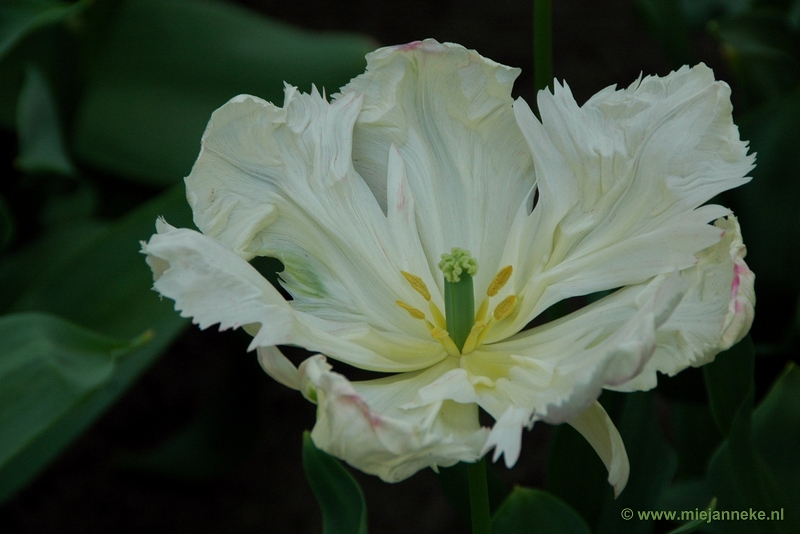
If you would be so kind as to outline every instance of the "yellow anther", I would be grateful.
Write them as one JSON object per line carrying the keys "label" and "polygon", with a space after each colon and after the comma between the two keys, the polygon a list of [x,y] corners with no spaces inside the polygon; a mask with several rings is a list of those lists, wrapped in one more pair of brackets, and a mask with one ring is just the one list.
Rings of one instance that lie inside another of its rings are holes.
{"label": "yellow anther", "polygon": [[457,356],[461,354],[454,342],[447,331],[428,323],[430,330],[432,336],[440,342],[448,353],[452,356]]}
{"label": "yellow anther", "polygon": [[503,300],[495,309],[493,314],[495,319],[498,321],[502,320],[509,316],[513,311],[517,303],[517,299],[515,295],[510,295]]}
{"label": "yellow anther", "polygon": [[489,285],[486,294],[490,297],[495,296],[506,284],[510,278],[513,271],[512,265],[508,265],[500,270]]}
{"label": "yellow anther", "polygon": [[486,325],[486,321],[477,321],[473,326],[466,340],[462,349],[462,354],[468,354],[475,350],[478,344],[479,335]]}
{"label": "yellow anther", "polygon": [[421,294],[426,301],[430,301],[431,297],[430,293],[426,285],[423,280],[419,277],[410,273],[401,270],[401,273],[409,283],[415,291]]}
{"label": "yellow anther", "polygon": [[425,314],[420,310],[403,302],[404,301],[396,300],[397,305],[409,312],[412,317],[416,319],[425,319]]}
{"label": "yellow anther", "polygon": [[444,316],[441,312],[437,305],[436,305],[432,300],[428,301],[431,314],[433,319],[433,323],[437,326],[442,329],[446,329],[446,320]]}

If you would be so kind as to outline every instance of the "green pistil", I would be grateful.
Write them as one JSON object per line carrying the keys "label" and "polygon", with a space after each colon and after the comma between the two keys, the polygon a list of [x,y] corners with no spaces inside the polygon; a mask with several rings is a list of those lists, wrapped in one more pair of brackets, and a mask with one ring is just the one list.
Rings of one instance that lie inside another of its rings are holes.
{"label": "green pistil", "polygon": [[474,308],[473,277],[477,272],[478,266],[477,262],[468,251],[458,248],[452,248],[450,254],[442,254],[442,260],[438,266],[442,270],[445,280],[445,312],[447,331],[459,350],[461,350],[473,326],[475,313]]}
{"label": "green pistil", "polygon": [[468,275],[473,276],[477,273],[478,267],[477,260],[472,258],[469,251],[457,247],[452,249],[450,254],[445,253],[441,255],[442,260],[439,262],[438,266],[443,272],[444,277],[447,282],[455,283],[459,282],[462,273],[466,272]]}

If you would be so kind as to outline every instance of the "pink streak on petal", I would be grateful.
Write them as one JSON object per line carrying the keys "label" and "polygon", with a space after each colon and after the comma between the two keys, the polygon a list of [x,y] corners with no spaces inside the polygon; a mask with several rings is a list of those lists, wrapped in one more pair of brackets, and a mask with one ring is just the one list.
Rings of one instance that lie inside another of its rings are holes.
{"label": "pink streak on petal", "polygon": [[396,48],[401,51],[410,51],[415,49],[421,45],[423,41],[415,41],[402,45],[400,45]]}

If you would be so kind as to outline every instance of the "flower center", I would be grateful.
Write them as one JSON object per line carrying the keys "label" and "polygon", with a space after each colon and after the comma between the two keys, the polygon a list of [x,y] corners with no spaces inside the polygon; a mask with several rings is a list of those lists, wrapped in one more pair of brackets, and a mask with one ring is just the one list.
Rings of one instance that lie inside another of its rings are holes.
{"label": "flower center", "polygon": [[511,294],[496,305],[492,314],[488,315],[490,299],[496,296],[509,280],[513,271],[510,265],[499,270],[487,288],[486,293],[476,313],[474,309],[473,277],[477,272],[478,264],[468,251],[454,247],[449,254],[442,254],[442,260],[438,266],[442,270],[445,281],[445,315],[432,300],[428,288],[420,277],[404,271],[400,271],[407,281],[427,302],[433,322],[429,321],[423,311],[400,300],[396,301],[398,305],[407,311],[414,319],[424,320],[432,336],[441,343],[449,354],[455,356],[469,354],[482,345],[486,336],[496,322],[501,321],[512,314],[517,304],[517,297]]}

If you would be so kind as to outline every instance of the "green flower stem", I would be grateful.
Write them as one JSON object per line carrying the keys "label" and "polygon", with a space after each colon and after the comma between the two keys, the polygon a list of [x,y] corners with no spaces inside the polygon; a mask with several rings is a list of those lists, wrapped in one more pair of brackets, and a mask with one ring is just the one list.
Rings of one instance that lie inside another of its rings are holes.
{"label": "green flower stem", "polygon": [[552,90],[553,74],[551,0],[534,0],[534,30],[533,34],[534,42],[534,64],[535,86],[536,91],[542,90],[549,86]]}
{"label": "green flower stem", "polygon": [[472,534],[491,534],[491,520],[488,496],[488,490],[486,466],[486,461],[484,457],[479,462],[472,464],[468,464],[468,473],[470,500],[472,529]]}
{"label": "green flower stem", "polygon": [[445,311],[447,331],[459,350],[461,350],[473,326],[475,313],[474,306],[473,279],[469,274],[462,273],[458,282],[445,281]]}

